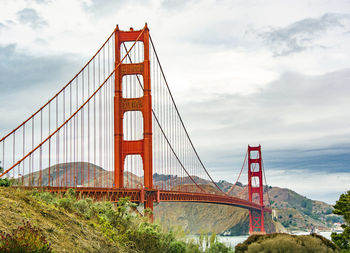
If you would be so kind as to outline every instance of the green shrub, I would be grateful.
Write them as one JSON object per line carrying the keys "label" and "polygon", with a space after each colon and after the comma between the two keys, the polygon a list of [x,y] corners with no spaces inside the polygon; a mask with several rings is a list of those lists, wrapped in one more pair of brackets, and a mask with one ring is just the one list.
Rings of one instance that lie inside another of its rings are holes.
{"label": "green shrub", "polygon": [[186,253],[186,243],[185,243],[181,241],[172,241],[170,244],[169,248],[168,253]]}
{"label": "green shrub", "polygon": [[88,198],[86,199],[82,199],[75,202],[73,204],[74,209],[80,214],[87,219],[90,219],[92,215],[92,203],[93,203],[92,199]]}
{"label": "green shrub", "polygon": [[33,189],[32,194],[33,196],[48,204],[52,204],[56,203],[57,200],[55,195],[53,193],[47,192],[42,192],[34,191]]}
{"label": "green shrub", "polygon": [[224,244],[220,242],[217,242],[217,241],[209,246],[211,247],[207,249],[206,252],[209,253],[230,253],[233,252],[231,253],[235,252],[231,250],[232,249],[228,247]]}
{"label": "green shrub", "polygon": [[112,203],[110,202],[94,202],[91,207],[92,215],[97,217],[97,216],[105,214],[114,210],[114,207]]}
{"label": "green shrub", "polygon": [[339,252],[338,248],[335,244],[321,236],[317,235],[304,235],[300,236],[285,234],[279,234],[275,234],[261,235],[253,235],[248,238],[245,242],[236,245],[235,250],[236,253],[241,253],[246,252],[250,253],[261,252],[307,252],[311,253],[330,252]]}
{"label": "green shrub", "polygon": [[175,239],[171,233],[166,233],[162,232],[159,226],[155,224],[153,224],[146,222],[141,222],[136,229],[131,229],[126,232],[126,236],[129,241],[133,242],[132,249],[138,252],[156,253],[163,252],[168,252],[170,245]]}
{"label": "green shrub", "polygon": [[12,234],[0,233],[0,252],[9,253],[20,253],[24,252],[35,253],[43,253],[52,252],[50,245],[47,242],[40,229],[32,226],[29,222],[25,222],[23,226],[19,227],[12,232]]}
{"label": "green shrub", "polygon": [[339,233],[332,233],[331,236],[332,240],[339,248],[344,250],[344,252],[350,252],[350,226],[344,226],[344,230],[343,232],[338,234]]}
{"label": "green shrub", "polygon": [[109,239],[110,241],[115,242],[116,242],[118,238],[117,237],[117,232],[107,219],[104,217],[99,217],[98,220],[98,222],[103,233],[105,237]]}
{"label": "green shrub", "polygon": [[58,207],[61,207],[68,211],[73,211],[73,200],[70,198],[64,197],[59,199],[58,199],[57,203]]}
{"label": "green shrub", "polygon": [[105,217],[108,222],[117,230],[119,234],[123,234],[124,233],[129,229],[130,229],[134,222],[135,223],[139,223],[138,218],[130,214],[130,210],[134,207],[135,204],[131,203],[128,198],[120,198],[116,204],[117,205],[113,205],[113,204],[109,202],[105,202],[101,205],[98,205],[98,209],[99,215]]}
{"label": "green shrub", "polygon": [[7,187],[11,186],[11,181],[9,179],[5,178],[0,178],[0,187]]}
{"label": "green shrub", "polygon": [[74,189],[71,188],[67,190],[65,194],[65,197],[72,198],[76,198],[76,193]]}

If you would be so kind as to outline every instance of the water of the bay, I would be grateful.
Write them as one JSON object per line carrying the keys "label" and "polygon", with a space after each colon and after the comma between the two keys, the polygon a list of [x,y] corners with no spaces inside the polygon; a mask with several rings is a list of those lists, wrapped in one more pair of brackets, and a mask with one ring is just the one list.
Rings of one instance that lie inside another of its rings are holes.
{"label": "water of the bay", "polygon": [[[246,240],[248,237],[248,235],[244,235],[242,236],[217,236],[218,240],[223,243],[227,246],[229,246],[232,248],[234,248],[237,244],[242,242]],[[331,240],[331,232],[320,232],[317,234],[319,234],[328,239]],[[188,238],[198,242],[199,236],[195,235],[189,235]],[[300,232],[294,234],[300,235],[304,235],[311,234],[308,232]]]}

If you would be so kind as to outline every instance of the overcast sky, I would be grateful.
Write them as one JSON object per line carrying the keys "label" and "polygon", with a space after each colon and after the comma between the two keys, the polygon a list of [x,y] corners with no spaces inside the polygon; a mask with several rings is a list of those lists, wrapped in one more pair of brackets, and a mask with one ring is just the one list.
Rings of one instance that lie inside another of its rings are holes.
{"label": "overcast sky", "polygon": [[233,182],[238,174],[248,144],[262,144],[268,184],[288,188],[308,197],[334,203],[342,192],[350,190],[350,1],[331,1],[327,0],[307,1],[231,1],[211,1],[169,0],[159,1],[135,0],[103,1],[93,0],[61,1],[39,0],[8,1],[0,0],[0,135],[2,136],[20,123],[53,95],[76,74],[118,24],[121,29],[141,29],[147,21],[171,89],[193,141],[210,172],[216,180],[223,179]]}

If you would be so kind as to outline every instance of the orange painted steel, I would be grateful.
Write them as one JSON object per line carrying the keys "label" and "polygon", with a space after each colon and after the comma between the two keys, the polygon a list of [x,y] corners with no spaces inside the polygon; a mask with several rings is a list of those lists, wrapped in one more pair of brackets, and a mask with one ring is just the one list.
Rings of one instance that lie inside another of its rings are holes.
{"label": "orange painted steel", "polygon": [[[230,197],[226,195],[209,194],[201,193],[196,193],[173,191],[135,189],[131,189],[87,187],[78,187],[74,189],[78,197],[90,197],[96,200],[107,200],[113,202],[117,202],[119,198],[129,197],[130,201],[138,203],[151,202],[185,202],[208,203],[234,206],[248,209],[251,211],[262,211],[271,213],[272,209],[264,206],[263,209],[259,204],[235,197]],[[38,190],[48,191],[56,193],[65,193],[70,187],[21,187],[27,189],[32,189],[34,188]]]}
{"label": "orange painted steel", "polygon": [[[116,68],[115,79],[114,112],[114,140],[115,154],[114,187],[118,189],[124,189],[124,184],[123,180],[124,176],[124,164],[127,155],[140,155],[143,163],[144,177],[144,185],[146,189],[153,189],[152,152],[152,115],[150,70],[149,47],[149,31],[146,24],[145,29],[136,31],[132,29],[129,31],[120,31],[117,25],[115,32],[115,66],[120,65],[120,68]],[[132,141],[123,139],[123,126],[124,114],[128,111],[140,111],[143,116],[143,127],[144,137],[142,140]],[[138,41],[143,42],[144,48],[144,60],[140,63],[122,63],[121,58],[121,46],[123,42]],[[138,98],[123,98],[122,94],[123,86],[123,75],[143,75],[144,93],[142,97]],[[153,201],[146,199],[145,207],[153,209]]]}
{"label": "orange painted steel", "polygon": [[[248,192],[249,202],[253,202],[254,195],[258,195],[260,209],[254,210],[249,209],[249,214],[250,224],[249,233],[252,234],[257,233],[262,234],[266,233],[264,226],[264,212],[263,189],[262,166],[261,145],[254,147],[248,145]],[[257,157],[252,159],[251,152],[258,152]],[[252,182],[253,178],[256,183],[256,178],[258,181],[257,185],[253,186]],[[257,165],[258,169],[256,172],[253,168],[257,167],[252,165]]]}

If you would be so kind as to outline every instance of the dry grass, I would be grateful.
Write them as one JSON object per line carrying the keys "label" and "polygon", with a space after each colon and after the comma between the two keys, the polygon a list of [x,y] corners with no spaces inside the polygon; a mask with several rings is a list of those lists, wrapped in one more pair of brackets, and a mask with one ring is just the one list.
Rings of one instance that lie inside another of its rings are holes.
{"label": "dry grass", "polygon": [[94,220],[87,220],[74,213],[70,213],[61,208],[58,208],[51,204],[47,204],[33,197],[30,192],[19,189],[11,188],[6,188],[0,187],[0,231],[9,232],[23,224],[23,221],[30,221],[32,225],[36,226],[40,228],[55,252],[118,252],[118,249],[103,236],[97,224]]}

